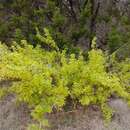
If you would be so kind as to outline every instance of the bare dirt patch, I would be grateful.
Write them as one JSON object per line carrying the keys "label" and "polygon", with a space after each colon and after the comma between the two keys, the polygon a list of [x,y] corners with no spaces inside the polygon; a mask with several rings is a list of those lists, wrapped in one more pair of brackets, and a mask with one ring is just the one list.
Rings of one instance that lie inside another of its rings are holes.
{"label": "bare dirt patch", "polygon": [[[90,108],[85,112],[82,110],[78,110],[71,112],[66,112],[54,114],[49,115],[48,117],[50,124],[51,127],[46,129],[47,130],[130,130],[130,110],[125,102],[120,99],[114,99],[110,101],[110,104],[111,106],[115,111],[112,121],[108,126],[105,126],[103,121],[102,118],[101,113],[99,110]],[[16,105],[14,96],[12,96],[10,95],[0,102],[0,130],[25,130],[28,123],[30,123],[30,118],[28,108],[24,105],[20,105],[19,107]]]}
{"label": "bare dirt patch", "polygon": [[105,124],[102,118],[101,113],[98,109],[92,109],[91,107],[85,112],[81,111],[77,111],[70,113],[58,114],[51,119],[52,126],[54,126],[49,130],[130,130],[130,110],[125,102],[120,99],[112,99],[109,104],[113,109],[114,110],[115,110],[112,120],[113,121],[108,124]]}
{"label": "bare dirt patch", "polygon": [[1,101],[0,102],[0,130],[25,130],[26,127],[30,120],[29,112],[26,106],[24,105],[17,106],[15,99],[15,97],[11,95],[8,96],[4,99]]}

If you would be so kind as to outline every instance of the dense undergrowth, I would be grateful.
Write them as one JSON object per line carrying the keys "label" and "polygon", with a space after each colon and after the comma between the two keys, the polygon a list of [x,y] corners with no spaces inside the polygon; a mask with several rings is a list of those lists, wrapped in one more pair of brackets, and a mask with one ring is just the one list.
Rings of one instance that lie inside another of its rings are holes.
{"label": "dense undergrowth", "polygon": [[[52,35],[53,38],[56,42],[60,50],[67,48],[69,52],[77,52],[80,45],[83,49],[87,49],[91,48],[91,39],[96,35],[98,39],[97,45],[101,48],[108,51],[112,53],[122,46],[128,42],[130,38],[130,33],[129,12],[129,0],[121,1],[123,0],[109,0],[106,4],[106,0],[36,0],[1,0],[0,3],[0,41],[4,42],[8,45],[11,45],[12,41],[16,41],[19,45],[21,39],[26,39],[30,44],[36,45],[41,42],[36,38],[36,26],[40,31],[41,33],[45,31],[42,28],[47,27]],[[124,52],[126,52],[127,45],[126,47]]]}
{"label": "dense undergrowth", "polygon": [[[12,93],[16,95],[17,102],[21,103],[23,102],[27,104],[31,110],[31,114],[37,125],[33,125],[29,126],[29,130],[36,129],[41,130],[47,122],[44,117],[45,114],[53,112],[53,110],[61,111],[66,104],[70,101],[74,109],[78,103],[83,106],[94,105],[92,104],[98,105],[103,113],[104,118],[108,121],[111,119],[112,113],[112,109],[109,107],[108,102],[109,98],[114,94],[130,102],[130,98],[129,94],[127,90],[129,86],[128,80],[130,76],[128,72],[129,66],[130,64],[123,62],[120,66],[116,65],[115,71],[108,71],[108,65],[107,56],[99,49],[95,47],[96,42],[94,37],[92,46],[92,50],[88,52],[88,57],[85,61],[81,51],[78,56],[74,54],[67,55],[66,50],[60,51],[58,49],[48,30],[45,29],[45,35],[41,36],[38,32],[37,36],[41,41],[43,43],[50,47],[47,49],[43,49],[39,44],[35,47],[29,44],[24,40],[22,40],[20,45],[14,42],[11,47],[8,47],[4,44],[0,43],[0,81],[9,80],[13,82],[11,86],[7,88],[0,88],[0,97],[2,97],[8,93]],[[117,74],[117,72],[119,68],[121,73]]]}

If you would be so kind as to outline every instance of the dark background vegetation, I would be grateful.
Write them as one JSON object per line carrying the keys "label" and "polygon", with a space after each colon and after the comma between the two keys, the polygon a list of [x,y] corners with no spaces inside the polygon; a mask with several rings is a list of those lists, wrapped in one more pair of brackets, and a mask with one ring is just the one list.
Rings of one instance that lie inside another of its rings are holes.
{"label": "dark background vegetation", "polygon": [[[127,53],[123,51],[130,46],[129,40],[130,38],[130,0],[0,0],[0,41],[4,42],[9,45],[15,40],[19,43],[21,39],[25,39],[31,44],[35,45],[40,43],[36,37],[36,28],[38,28],[42,34],[44,26],[48,28],[60,49],[68,48],[69,52],[77,52],[79,47],[83,49],[83,50],[87,50],[91,49],[91,42],[93,37],[95,36],[98,38],[98,42],[97,46],[112,53],[117,50],[121,47],[121,52]],[[123,55],[128,56],[128,53]]]}

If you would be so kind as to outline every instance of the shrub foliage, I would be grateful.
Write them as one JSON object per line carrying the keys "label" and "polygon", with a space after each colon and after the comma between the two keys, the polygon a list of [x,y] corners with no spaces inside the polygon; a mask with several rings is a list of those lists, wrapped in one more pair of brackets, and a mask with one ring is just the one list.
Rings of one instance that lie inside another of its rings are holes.
{"label": "shrub foliage", "polygon": [[1,98],[6,93],[14,93],[16,96],[18,102],[22,102],[27,103],[31,110],[32,117],[40,123],[40,127],[32,125],[30,129],[34,127],[38,129],[42,128],[42,125],[46,122],[43,117],[47,113],[51,113],[54,109],[58,111],[63,109],[63,106],[69,102],[68,98],[72,100],[75,106],[79,104],[86,106],[93,104],[99,105],[101,109],[106,120],[110,120],[112,115],[112,111],[109,107],[107,103],[112,94],[117,94],[117,96],[121,97],[129,101],[129,95],[126,91],[121,81],[115,73],[107,72],[106,67],[106,58],[104,54],[101,50],[95,48],[95,39],[93,42],[92,50],[88,54],[88,60],[86,61],[81,53],[78,57],[74,54],[67,55],[65,49],[61,52],[54,48],[58,48],[54,41],[50,36],[49,32],[45,28],[45,37],[42,37],[39,33],[39,39],[43,40],[43,43],[48,41],[48,45],[53,48],[48,51],[44,49],[39,46],[34,47],[30,45],[24,40],[22,40],[20,46],[14,42],[12,46],[9,49],[5,44],[0,44],[0,81],[7,80],[12,80],[13,82],[11,86],[6,90],[5,88],[0,89],[0,94]]}

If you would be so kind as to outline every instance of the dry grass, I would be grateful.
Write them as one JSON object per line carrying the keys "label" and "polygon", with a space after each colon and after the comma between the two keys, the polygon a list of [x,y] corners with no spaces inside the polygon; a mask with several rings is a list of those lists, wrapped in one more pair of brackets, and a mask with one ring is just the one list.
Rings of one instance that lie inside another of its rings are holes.
{"label": "dry grass", "polygon": [[[48,117],[50,124],[51,128],[47,128],[47,130],[130,130],[130,110],[124,101],[123,101],[119,99],[114,99],[110,101],[110,104],[115,111],[116,111],[114,115],[111,123],[107,126],[104,125],[104,123],[102,119],[101,113],[97,107],[89,107],[86,112],[82,109],[77,110],[68,112],[62,112],[55,114],[48,115]],[[19,106],[19,107],[15,105],[15,100],[14,96],[7,96],[4,100],[0,102],[0,130],[25,130],[26,127],[29,122],[31,121],[29,116],[29,112],[26,106],[24,105]]]}

